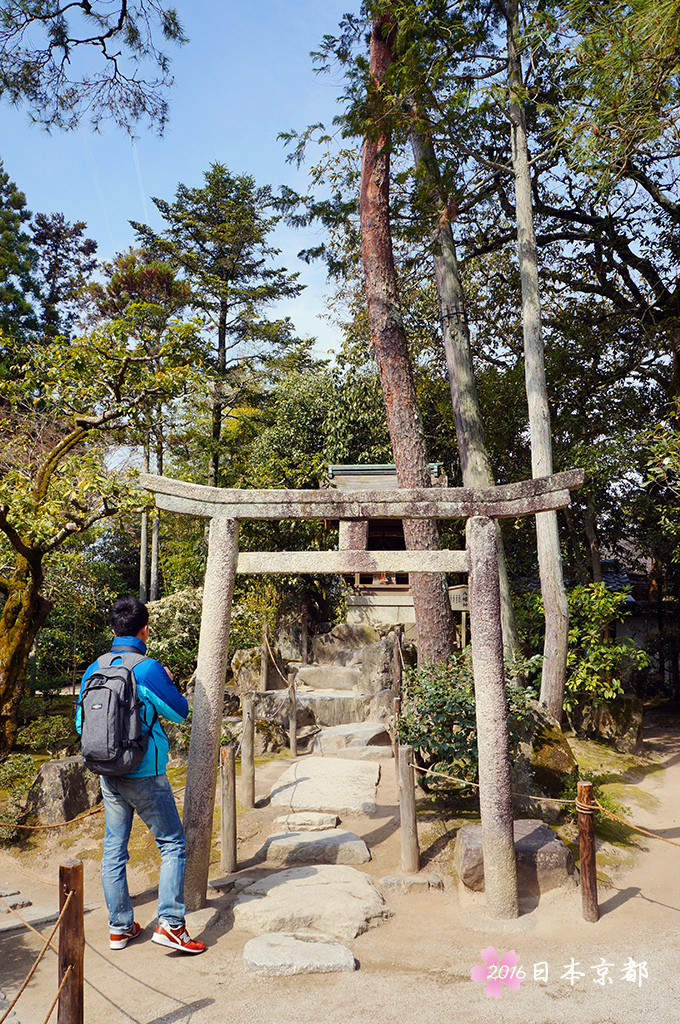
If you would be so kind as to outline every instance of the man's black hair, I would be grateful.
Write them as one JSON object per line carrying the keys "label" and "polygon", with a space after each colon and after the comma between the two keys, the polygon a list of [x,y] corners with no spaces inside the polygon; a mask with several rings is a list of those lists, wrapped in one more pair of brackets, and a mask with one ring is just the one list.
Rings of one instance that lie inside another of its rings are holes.
{"label": "man's black hair", "polygon": [[116,600],[109,612],[109,621],[116,636],[136,636],[148,623],[149,617],[146,605],[137,598],[131,595],[127,595]]}

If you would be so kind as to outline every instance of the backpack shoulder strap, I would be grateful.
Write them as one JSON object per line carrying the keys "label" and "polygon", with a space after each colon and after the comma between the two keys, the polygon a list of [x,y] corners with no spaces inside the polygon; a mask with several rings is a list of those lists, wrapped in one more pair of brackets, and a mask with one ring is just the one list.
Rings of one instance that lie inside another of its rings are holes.
{"label": "backpack shoulder strap", "polygon": [[142,654],[134,648],[118,648],[115,650],[103,655],[98,658],[98,667],[102,669],[111,667],[114,661],[120,658],[123,666],[130,669],[133,669],[142,662],[149,659],[147,655]]}

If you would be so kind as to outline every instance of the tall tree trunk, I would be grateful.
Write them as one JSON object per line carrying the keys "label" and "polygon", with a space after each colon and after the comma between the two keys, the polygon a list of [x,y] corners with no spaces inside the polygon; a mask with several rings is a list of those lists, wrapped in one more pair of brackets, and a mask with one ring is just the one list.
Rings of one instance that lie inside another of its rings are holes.
{"label": "tall tree trunk", "polygon": [[[521,279],[526,387],[529,411],[533,477],[549,476],[553,473],[550,420],[545,374],[540,301],[529,160],[522,96],[523,84],[521,62],[517,46],[519,27],[517,0],[508,0],[506,6],[512,158],[515,181],[518,259]],[[565,686],[568,637],[568,606],[565,592],[556,511],[536,514],[537,547],[546,626],[543,669],[540,699],[557,719],[561,719]]]}
{"label": "tall tree trunk", "polygon": [[[360,207],[362,252],[369,323],[386,406],[388,424],[399,486],[424,489],[431,484],[422,426],[418,412],[414,383],[398,296],[390,230],[389,195],[389,138],[382,134],[375,138],[366,137],[363,144]],[[442,574],[415,573],[410,578],[416,618],[419,660],[433,662],[446,660],[455,648],[455,631],[445,578]],[[370,68],[372,95],[376,101],[379,84],[392,59],[393,30],[389,17],[383,17],[373,22],[370,49]],[[404,520],[406,547],[413,550],[435,550],[439,548],[437,522],[426,520]]]}
{"label": "tall tree trunk", "polygon": [[588,490],[586,497],[586,507],[584,517],[585,530],[588,544],[588,551],[590,560],[592,575],[592,579],[594,583],[602,583],[603,579],[599,543],[596,530],[596,507],[594,497],[592,491]]}
{"label": "tall tree trunk", "polygon": [[[463,481],[465,487],[493,486],[495,482],[486,446],[483,422],[473,367],[464,293],[446,198],[441,194],[439,169],[432,142],[412,131],[411,141],[415,165],[431,185],[433,202],[439,200],[443,207],[438,217],[434,237],[433,257],[443,337]],[[503,644],[506,651],[512,655],[519,651],[519,644],[500,524],[496,522]]]}
{"label": "tall tree trunk", "polygon": [[[139,600],[146,604],[148,597],[147,583],[148,575],[147,557],[148,559],[148,524],[149,516],[147,512],[143,512],[141,519],[140,542],[139,573]],[[149,456],[148,439],[144,442],[142,461],[142,473],[149,473]]]}
{"label": "tall tree trunk", "polygon": [[39,559],[35,560],[33,570],[23,556],[17,556],[17,567],[11,577],[4,581],[5,603],[0,616],[0,761],[4,760],[11,751],[16,737],[18,722],[19,703],[25,686],[28,658],[35,639],[46,619],[52,606],[52,602],[41,596],[39,592],[42,581],[42,572]]}
{"label": "tall tree trunk", "polygon": [[217,379],[215,385],[212,412],[212,436],[213,448],[209,463],[208,486],[219,486],[219,453],[218,448],[221,437],[223,404],[222,395],[226,365],[226,329],[228,305],[225,299],[221,299],[220,306],[218,324]]}
{"label": "tall tree trunk", "polygon": [[[159,557],[160,535],[160,511],[156,509],[152,523],[152,535],[149,598],[151,602],[159,599]],[[158,410],[155,459],[156,463],[156,472],[160,477],[163,473],[163,447],[162,424],[160,417],[160,410]]]}

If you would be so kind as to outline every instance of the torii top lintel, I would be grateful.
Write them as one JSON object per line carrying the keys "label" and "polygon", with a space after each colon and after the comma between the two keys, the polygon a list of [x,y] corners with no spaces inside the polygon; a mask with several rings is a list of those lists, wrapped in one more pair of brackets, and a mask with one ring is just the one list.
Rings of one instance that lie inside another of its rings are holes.
{"label": "torii top lintel", "polygon": [[406,519],[444,519],[483,516],[493,518],[516,517],[566,507],[570,501],[570,491],[580,488],[584,481],[584,469],[576,469],[546,477],[482,488],[437,488],[370,491],[308,490],[253,490],[218,488],[189,483],[161,476],[141,474],[140,481],[144,488],[154,493],[158,509],[207,518],[227,518],[236,520],[357,519],[385,518]]}

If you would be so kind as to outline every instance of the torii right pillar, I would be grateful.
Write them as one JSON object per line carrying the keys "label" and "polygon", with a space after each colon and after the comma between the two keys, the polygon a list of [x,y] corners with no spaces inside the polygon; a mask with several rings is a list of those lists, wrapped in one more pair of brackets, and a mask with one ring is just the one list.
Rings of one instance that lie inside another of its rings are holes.
{"label": "torii right pillar", "polygon": [[487,909],[492,916],[505,919],[516,918],[519,914],[512,803],[511,780],[499,583],[495,524],[491,518],[473,517],[467,523],[467,544],[470,558],[469,581],[469,602],[478,745],[480,809],[481,814],[485,889]]}

